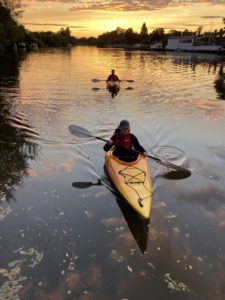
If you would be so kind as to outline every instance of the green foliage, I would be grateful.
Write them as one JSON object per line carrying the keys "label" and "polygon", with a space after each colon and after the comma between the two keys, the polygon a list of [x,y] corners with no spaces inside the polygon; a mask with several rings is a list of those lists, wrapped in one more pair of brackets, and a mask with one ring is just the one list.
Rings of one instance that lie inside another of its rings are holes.
{"label": "green foliage", "polygon": [[0,0],[0,6],[1,6],[5,8],[9,11],[12,18],[15,18],[21,16],[23,11],[19,8],[21,8],[21,0]]}
{"label": "green foliage", "polygon": [[99,36],[97,42],[98,46],[113,45],[121,45],[125,44],[130,45],[134,44],[139,41],[139,36],[138,34],[134,32],[132,28],[129,28],[126,30],[123,29],[118,27],[116,30],[109,32],[103,34]]}
{"label": "green foliage", "polygon": [[0,5],[0,55],[4,55],[7,52],[13,49],[14,45],[18,42],[23,40],[25,34],[25,30],[23,26],[19,25],[18,24],[12,15],[12,12],[9,7],[6,6],[6,2],[8,1],[4,1],[4,5],[3,5],[1,0]]}
{"label": "green foliage", "polygon": [[135,44],[138,40],[138,34],[134,32],[132,28],[128,28],[125,32],[125,39],[127,44],[130,45]]}
{"label": "green foliage", "polygon": [[140,33],[139,40],[140,43],[144,44],[144,45],[149,43],[148,29],[147,28],[146,23],[143,23]]}
{"label": "green foliage", "polygon": [[140,34],[142,36],[147,36],[148,34],[148,30],[146,24],[147,23],[143,23]]}
{"label": "green foliage", "polygon": [[39,47],[65,47],[69,45],[67,44],[73,44],[77,41],[76,40],[73,36],[72,38],[70,30],[67,26],[67,28],[61,28],[59,31],[55,33],[50,31],[44,32],[31,32],[27,31],[25,35],[24,41],[28,44],[32,43],[36,43]]}
{"label": "green foliage", "polygon": [[105,33],[99,36],[97,42],[98,46],[117,45],[122,45],[120,46],[129,45],[133,45],[137,43],[140,43],[144,45],[148,45],[153,42],[156,41],[162,41],[166,38],[166,34],[164,33],[164,29],[162,28],[155,29],[152,33],[148,34],[148,30],[146,25],[147,24],[143,23],[140,34],[134,32],[132,28],[125,29],[119,28],[113,31]]}

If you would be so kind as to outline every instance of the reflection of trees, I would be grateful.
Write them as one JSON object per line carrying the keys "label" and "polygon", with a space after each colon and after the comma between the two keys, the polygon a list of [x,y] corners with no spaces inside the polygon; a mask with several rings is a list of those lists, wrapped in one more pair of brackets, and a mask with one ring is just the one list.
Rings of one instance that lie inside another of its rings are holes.
{"label": "reflection of trees", "polygon": [[223,65],[223,61],[220,66],[220,67],[217,78],[214,83],[215,88],[218,94],[219,99],[224,100],[225,100],[225,74],[223,69],[224,63]]}
{"label": "reflection of trees", "polygon": [[34,160],[37,156],[37,144],[32,140],[32,136],[34,133],[26,123],[13,112],[13,99],[9,95],[9,90],[12,89],[18,88],[18,64],[9,62],[1,62],[0,87],[5,87],[0,94],[0,175],[0,200],[6,199],[8,201],[12,198],[13,200],[13,193],[16,188],[22,184],[24,176],[28,176],[29,159]]}
{"label": "reflection of trees", "polygon": [[223,69],[224,63],[224,57],[213,54],[209,54],[201,55],[193,53],[181,53],[179,54],[174,54],[173,59],[173,63],[176,64],[189,67],[191,68],[194,73],[195,71],[197,66],[200,65],[206,68],[208,73],[208,74],[212,74],[214,75],[218,74],[214,84],[215,89],[218,94],[218,98],[222,100],[225,100],[225,74]]}

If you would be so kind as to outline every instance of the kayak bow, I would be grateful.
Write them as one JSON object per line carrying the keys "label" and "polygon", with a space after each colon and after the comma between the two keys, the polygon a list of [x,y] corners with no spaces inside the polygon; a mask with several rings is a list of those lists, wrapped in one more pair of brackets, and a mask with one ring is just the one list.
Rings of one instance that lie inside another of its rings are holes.
{"label": "kayak bow", "polygon": [[123,162],[113,155],[112,151],[107,151],[105,158],[105,163],[108,174],[116,189],[138,214],[142,219],[148,219],[150,216],[151,203],[152,195],[152,189],[151,176],[150,172],[146,158],[142,155],[138,155],[137,159],[133,162]]}

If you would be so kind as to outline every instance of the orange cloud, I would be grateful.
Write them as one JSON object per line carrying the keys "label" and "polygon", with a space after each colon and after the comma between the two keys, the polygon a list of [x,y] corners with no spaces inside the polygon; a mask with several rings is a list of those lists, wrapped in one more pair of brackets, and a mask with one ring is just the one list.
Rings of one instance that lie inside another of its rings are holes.
{"label": "orange cloud", "polygon": [[[207,31],[210,25],[214,29],[219,29],[222,25],[222,16],[221,13],[225,1],[217,1],[209,0],[205,1],[199,0],[190,1],[158,0],[154,1],[146,0],[141,1],[135,0],[70,0],[39,0],[33,1],[23,0],[22,3],[26,5],[22,20],[20,21],[30,30],[35,31],[38,25],[38,30],[48,31],[49,30],[58,31],[58,27],[69,27],[76,37],[87,36],[97,36],[104,31],[109,31],[113,30],[117,27],[127,28],[132,27],[135,31],[140,30],[141,25],[150,18],[150,22],[146,25],[152,29],[162,27],[166,30],[173,29],[180,29],[197,27],[202,24]],[[212,18],[213,25],[208,24]]]}

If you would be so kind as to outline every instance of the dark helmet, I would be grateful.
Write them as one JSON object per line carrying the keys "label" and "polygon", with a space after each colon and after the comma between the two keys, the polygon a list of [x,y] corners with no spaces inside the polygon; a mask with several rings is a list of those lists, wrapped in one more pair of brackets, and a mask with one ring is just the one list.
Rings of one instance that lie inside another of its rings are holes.
{"label": "dark helmet", "polygon": [[130,125],[128,120],[121,120],[119,125],[118,128],[121,129],[130,129]]}

